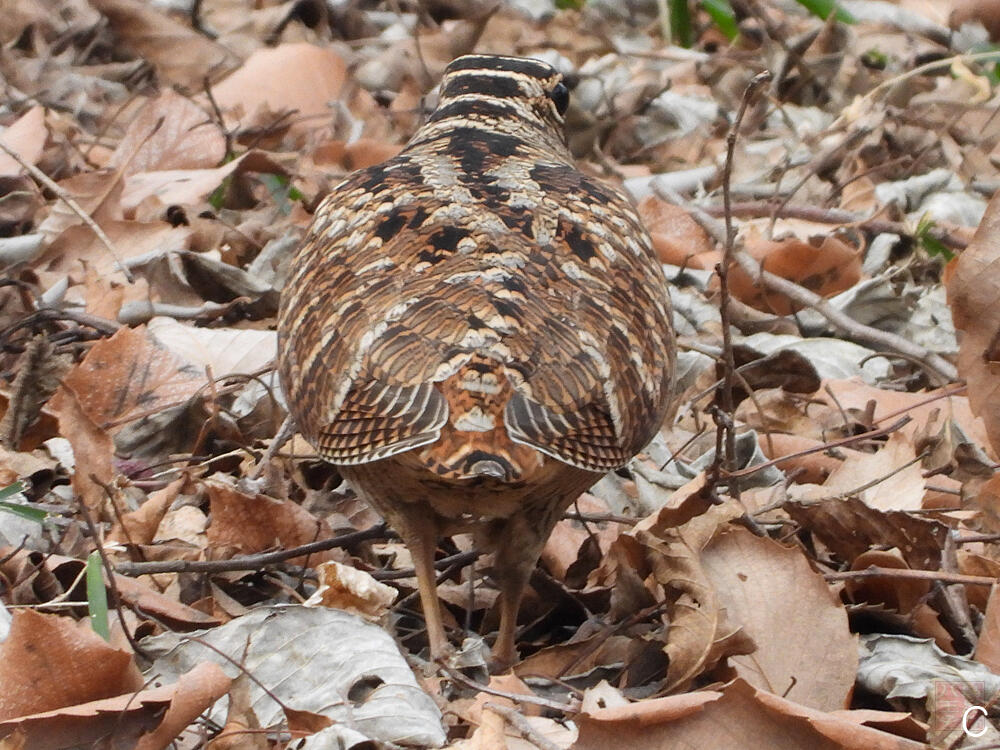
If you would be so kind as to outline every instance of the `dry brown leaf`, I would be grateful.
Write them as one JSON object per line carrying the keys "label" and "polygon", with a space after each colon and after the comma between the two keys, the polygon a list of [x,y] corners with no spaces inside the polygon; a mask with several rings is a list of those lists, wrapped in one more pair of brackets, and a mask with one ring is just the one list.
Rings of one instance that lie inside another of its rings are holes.
{"label": "dry brown leaf", "polygon": [[0,645],[0,683],[4,688],[0,693],[0,720],[40,713],[114,696],[142,688],[143,681],[130,654],[112,647],[93,631],[81,628],[70,618],[23,609],[14,612],[9,635]]}
{"label": "dry brown leaf", "polygon": [[[58,184],[63,193],[69,197],[102,228],[106,222],[122,219],[119,202],[122,188],[121,174],[115,170],[103,169],[89,172],[82,172],[62,180]],[[60,200],[52,204],[49,215],[38,229],[50,238],[54,238],[70,227],[81,225],[83,221],[76,211]]]}
{"label": "dry brown leaf", "polygon": [[584,639],[543,648],[519,662],[514,668],[515,673],[524,676],[538,676],[552,678],[559,678],[567,674],[584,674],[598,667],[619,663],[626,663],[630,648],[633,643],[631,638],[624,636],[613,636],[609,637],[599,634]]}
{"label": "dry brown leaf", "polygon": [[221,620],[203,613],[153,589],[138,580],[116,574],[116,585],[124,605],[131,607],[138,613],[147,613],[175,630],[187,630],[211,627],[221,624]]}
{"label": "dry brown leaf", "polygon": [[206,371],[209,367],[216,378],[236,373],[254,373],[267,367],[276,356],[276,336],[274,332],[266,330],[227,328],[201,328],[183,324],[169,317],[156,317],[149,322],[148,329],[151,335],[172,353],[199,370]]}
{"label": "dry brown leaf", "polygon": [[200,204],[230,176],[251,172],[287,175],[287,170],[262,151],[249,151],[219,167],[208,169],[177,169],[141,172],[130,175],[125,179],[121,202],[122,209],[128,217],[144,202],[154,200],[165,209],[170,206]]}
{"label": "dry brown leaf", "polygon": [[[738,636],[738,627],[728,621],[719,601],[717,592],[702,565],[701,550],[719,530],[743,512],[734,502],[708,508],[706,512],[691,517],[690,507],[665,508],[639,524],[626,536],[635,538],[641,548],[644,559],[640,577],[646,579],[649,573],[665,594],[653,597],[672,603],[668,609],[670,624],[664,649],[669,659],[667,685],[674,689],[687,684],[703,671],[712,667],[722,658],[733,653],[745,653],[752,648],[748,638]],[[688,506],[701,505],[704,501],[694,494],[688,502]]]}
{"label": "dry brown leaf", "polygon": [[735,527],[715,536],[701,552],[702,565],[732,623],[741,627],[757,646],[752,654],[731,656],[730,661],[739,676],[758,687],[804,705],[823,710],[841,709],[848,705],[854,683],[858,656],[857,638],[850,633],[845,609],[820,574],[813,570],[801,549],[784,547],[768,539],[758,538],[745,529]]}
{"label": "dry brown leaf", "polygon": [[959,256],[947,284],[948,299],[956,329],[962,332],[957,364],[959,375],[967,381],[969,399],[973,412],[983,420],[994,454],[1000,452],[1000,305],[996,304],[1000,296],[1000,205],[1000,194],[993,197],[970,245]]}
{"label": "dry brown leaf", "polygon": [[206,77],[214,77],[236,66],[237,61],[227,49],[194,30],[188,25],[175,20],[141,0],[90,0],[90,4],[107,18],[110,26],[125,46],[154,65],[159,75],[166,81],[192,91],[202,90]]}
{"label": "dry brown leaf", "polygon": [[260,723],[252,705],[249,676],[241,673],[231,684],[229,695],[229,705],[225,724],[220,732],[206,745],[206,750],[266,750],[270,747],[265,733],[261,731]]}
{"label": "dry brown leaf", "polygon": [[1000,587],[993,585],[991,589],[975,653],[975,659],[995,672],[1000,673]]}
{"label": "dry brown leaf", "polygon": [[823,738],[805,721],[797,721],[763,710],[750,689],[735,692],[730,685],[725,693],[707,691],[638,702],[622,708],[610,709],[578,717],[580,737],[571,750],[605,750],[609,747],[628,747],[637,750],[652,750],[656,748],[712,748],[716,750],[744,750],[749,747],[759,747],[771,750],[800,750],[805,747],[815,750],[843,750],[842,746]]}
{"label": "dry brown leaf", "polygon": [[969,505],[978,511],[975,519],[974,526],[985,532],[994,533],[1000,530],[1000,475],[995,475],[981,486]]}
{"label": "dry brown leaf", "polygon": [[[931,421],[953,419],[969,437],[988,452],[992,453],[983,420],[973,414],[969,399],[962,395],[941,395],[949,392],[945,389],[914,393],[882,389],[865,384],[858,377],[844,380],[826,380],[816,397],[828,401],[830,408],[840,415],[842,410],[850,414],[862,414],[867,411],[869,402],[874,402],[873,420],[882,428],[905,414],[913,420],[900,430],[915,440],[921,430],[926,432]],[[827,389],[832,393],[832,398],[826,394]]]}
{"label": "dry brown leaf", "polygon": [[815,452],[782,460],[778,465],[785,473],[797,472],[795,476],[798,483],[813,484],[821,484],[848,459],[865,454],[849,448],[837,448],[837,457],[825,451],[815,450],[825,443],[795,434],[772,433],[768,436],[761,436],[758,442],[763,453],[769,459],[781,458],[808,450]]}
{"label": "dry brown leaf", "polygon": [[[148,282],[142,278],[137,278],[134,283],[121,283],[98,273],[91,266],[85,265],[84,293],[86,304],[86,313],[105,320],[117,320],[124,305],[132,303],[149,303],[151,298]],[[107,258],[111,261],[111,256],[107,253]],[[67,231],[72,232],[74,227]]]}
{"label": "dry brown leaf", "polygon": [[[158,256],[189,249],[192,242],[192,233],[189,227],[174,227],[164,222],[110,221],[101,222],[101,227],[113,243],[122,261],[151,259]],[[118,273],[119,267],[114,257],[88,226],[77,224],[65,229],[52,243],[46,251],[36,262],[36,268],[53,272],[78,273],[83,263],[101,277]]]}
{"label": "dry brown leaf", "polygon": [[949,532],[948,527],[937,521],[916,517],[901,511],[882,511],[869,507],[856,497],[836,498],[804,503],[786,502],[782,507],[792,518],[822,541],[831,551],[848,564],[874,546],[894,547],[899,549],[907,563],[915,569],[937,569],[941,561],[941,552]]}
{"label": "dry brown leaf", "polygon": [[861,722],[873,719],[867,712],[837,712],[833,714],[817,711],[753,688],[742,680],[735,680],[721,692],[707,691],[643,701],[620,708],[608,709],[579,716],[580,738],[571,750],[603,750],[608,747],[626,746],[638,750],[658,748],[711,748],[715,750],[742,750],[759,747],[771,750],[800,750],[805,747],[815,750],[920,750],[926,746],[865,726]]}
{"label": "dry brown leaf", "polygon": [[[765,270],[795,282],[823,297],[830,297],[853,286],[861,279],[861,254],[838,238],[829,235],[804,241],[794,238],[770,241],[753,234],[745,238],[745,250],[759,262]],[[799,311],[801,306],[780,293],[768,290],[751,278],[740,266],[734,265],[729,276],[730,292],[739,300],[761,311],[784,315]]]}
{"label": "dry brown leaf", "polygon": [[58,414],[60,434],[69,441],[73,450],[74,466],[72,483],[74,491],[83,503],[92,511],[99,508],[109,500],[106,488],[110,487],[115,474],[113,463],[114,446],[110,435],[93,420],[80,402],[79,394],[68,381],[68,375],[62,387],[49,402],[49,407]]}
{"label": "dry brown leaf", "polygon": [[[295,130],[308,130],[325,127],[331,119],[331,104],[345,98],[346,62],[334,50],[303,43],[292,43],[255,51],[240,68],[213,87],[213,95],[226,114],[228,129],[272,127],[283,113],[293,113],[287,122]],[[371,100],[367,92],[352,92],[353,96]]]}
{"label": "dry brown leaf", "polygon": [[117,432],[129,421],[182,404],[206,383],[205,375],[168,351],[143,325],[135,329],[124,327],[113,336],[94,345],[83,360],[70,371],[63,382],[81,396],[80,405],[88,417],[99,425],[106,425],[111,432]]}
{"label": "dry brown leaf", "polygon": [[706,231],[691,216],[689,212],[682,208],[651,195],[642,200],[638,207],[639,215],[651,236],[654,248],[661,262],[689,268],[691,258],[697,255],[714,251],[714,246]]}
{"label": "dry brown leaf", "polygon": [[[581,555],[588,554],[599,558],[603,556],[619,533],[621,527],[617,524],[589,522],[585,525],[578,521],[566,519],[558,523],[547,541],[540,558],[548,571],[558,580],[565,582],[568,571],[580,561]],[[605,502],[589,493],[584,493],[570,509],[587,514],[605,514],[611,512]],[[588,568],[584,573],[590,573]]]}
{"label": "dry brown leaf", "polygon": [[397,155],[402,149],[402,144],[387,143],[382,140],[373,138],[360,138],[346,145],[343,160],[344,167],[348,170],[362,169],[382,162]]}
{"label": "dry brown leaf", "polygon": [[[115,580],[119,595],[125,605],[154,616],[168,626],[178,630],[186,630],[211,627],[220,624],[219,620],[187,606],[173,598],[158,592],[139,580],[115,573]],[[43,565],[32,559],[33,553],[24,550],[16,551],[6,548],[0,548],[0,558],[10,556],[10,561],[3,567],[16,571],[30,571],[39,578],[50,577],[54,581],[75,582],[85,568],[85,561],[61,555],[46,555]],[[36,581],[33,586],[41,595],[61,593],[61,591],[46,591],[46,586]],[[48,600],[33,594],[32,599],[23,603],[43,603]],[[12,580],[17,580],[22,576],[16,573]]]}
{"label": "dry brown leaf", "polygon": [[[59,750],[70,747],[105,747],[111,750],[159,750],[167,746],[187,726],[227,691],[230,680],[218,665],[209,662],[197,666],[173,684],[148,689],[1,722],[0,738],[15,727],[25,739],[24,747],[33,750]],[[7,750],[10,735],[0,741],[0,746]]]}
{"label": "dry brown leaf", "polygon": [[[874,578],[845,581],[845,588],[854,602],[866,602],[870,604],[881,604],[892,610],[905,614],[909,613],[919,605],[930,591],[931,582],[915,579],[878,577]],[[851,570],[863,570],[870,566],[904,570],[910,568],[898,550],[876,550],[867,551],[858,556],[851,565]]]}
{"label": "dry brown leaf", "polygon": [[189,480],[186,476],[182,476],[160,489],[150,493],[145,502],[136,510],[122,514],[107,537],[108,541],[122,542],[139,545],[152,543],[157,534],[158,527],[167,511]]}
{"label": "dry brown leaf", "polygon": [[917,510],[921,508],[925,490],[925,483],[920,462],[916,460],[916,454],[912,440],[904,433],[898,432],[893,434],[880,450],[873,454],[856,452],[845,460],[830,476],[823,485],[829,495],[855,493],[863,486],[875,484],[861,491],[859,496],[868,506],[882,510]]}
{"label": "dry brown leaf", "polygon": [[[36,106],[28,110],[0,134],[0,143],[20,156],[23,161],[35,165],[41,156],[48,136],[48,131],[45,124],[45,108]],[[0,150],[0,175],[19,175],[25,170],[16,160],[4,152]]]}
{"label": "dry brown leaf", "polygon": [[159,750],[169,745],[187,726],[193,722],[229,690],[232,681],[218,664],[209,661],[199,664],[186,674],[182,675],[176,683],[157,689],[173,691],[169,709],[159,727],[140,741],[134,750]]}
{"label": "dry brown leaf", "polygon": [[167,170],[187,170],[214,167],[222,161],[226,154],[226,138],[210,114],[187,98],[167,89],[141,107],[133,118],[113,154],[107,166],[120,168],[125,176],[143,172]]}
{"label": "dry brown leaf", "polygon": [[[220,550],[224,548],[242,554],[254,553],[277,547],[290,548],[333,536],[332,530],[326,522],[317,518],[293,501],[281,501],[262,495],[248,495],[221,481],[209,480],[204,483],[210,499],[211,523],[207,531],[210,544]],[[312,565],[333,559],[333,551],[325,551],[290,560],[293,564]]]}
{"label": "dry brown leaf", "polygon": [[397,594],[395,589],[379,582],[367,572],[348,566],[336,561],[329,561],[316,566],[318,585],[317,589],[303,605],[308,606],[322,606],[344,610],[371,619],[377,620],[387,614]]}

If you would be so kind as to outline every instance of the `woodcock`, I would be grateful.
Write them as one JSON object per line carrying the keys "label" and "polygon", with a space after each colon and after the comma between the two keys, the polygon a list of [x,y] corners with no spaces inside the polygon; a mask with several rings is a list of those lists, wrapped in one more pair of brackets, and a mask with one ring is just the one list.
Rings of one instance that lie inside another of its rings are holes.
{"label": "woodcock", "polygon": [[570,95],[560,73],[541,61],[516,57],[472,55],[455,59],[444,72],[438,106],[397,157],[348,175],[321,204],[293,263],[279,312],[279,369],[290,410],[301,434],[402,537],[414,561],[432,656],[439,659],[448,649],[436,592],[434,558],[439,537],[470,530],[481,548],[495,551],[493,574],[501,593],[499,633],[493,648],[494,665],[509,665],[515,658],[516,619],[522,594],[544,544],[566,507],[606,472],[624,465],[654,436],[669,409],[675,346],[666,281],[634,208],[619,191],[577,170],[566,144],[563,119]]}

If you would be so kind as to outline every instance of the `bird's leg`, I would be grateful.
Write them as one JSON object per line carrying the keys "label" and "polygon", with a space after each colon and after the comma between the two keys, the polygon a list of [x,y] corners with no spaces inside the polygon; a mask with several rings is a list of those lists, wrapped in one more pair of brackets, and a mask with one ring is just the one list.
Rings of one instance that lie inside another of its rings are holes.
{"label": "bird's leg", "polygon": [[503,671],[510,667],[518,658],[515,639],[518,613],[525,589],[554,522],[548,513],[533,513],[529,511],[503,520],[493,527],[492,534],[496,540],[493,576],[500,590],[500,621],[498,635],[492,650],[491,671]]}
{"label": "bird's leg", "polygon": [[439,601],[436,592],[436,571],[434,565],[434,558],[437,545],[437,526],[432,518],[428,518],[426,513],[407,513],[406,523],[396,525],[411,555],[416,573],[419,594],[424,615],[432,660],[439,660],[447,654],[449,646],[444,630]]}
{"label": "bird's leg", "polygon": [[492,650],[491,671],[503,671],[510,667],[518,658],[515,639],[518,613],[526,585],[537,560],[537,553],[529,561],[520,556],[518,560],[508,563],[501,560],[501,553],[497,553],[497,578],[501,593],[500,604],[500,621],[498,635]]}
{"label": "bird's leg", "polygon": [[506,670],[518,660],[515,639],[518,613],[525,589],[547,540],[566,507],[593,481],[593,476],[582,472],[573,482],[564,482],[559,495],[554,501],[542,495],[520,513],[498,522],[488,531],[496,550],[493,567],[495,579],[501,591],[499,632],[492,650],[491,672]]}

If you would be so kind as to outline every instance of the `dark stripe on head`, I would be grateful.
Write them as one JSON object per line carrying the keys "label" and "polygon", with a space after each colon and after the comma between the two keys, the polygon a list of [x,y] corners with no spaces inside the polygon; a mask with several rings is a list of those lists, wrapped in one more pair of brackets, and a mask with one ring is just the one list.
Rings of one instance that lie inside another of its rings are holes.
{"label": "dark stripe on head", "polygon": [[467,94],[477,94],[500,98],[511,98],[526,95],[515,77],[467,74],[455,76],[450,79],[442,92],[442,96],[447,98]]}
{"label": "dark stripe on head", "polygon": [[477,115],[488,118],[508,119],[513,118],[521,119],[521,115],[512,107],[500,101],[484,99],[463,99],[451,102],[438,107],[427,120],[431,123],[454,117],[467,117],[471,115]]}
{"label": "dark stripe on head", "polygon": [[466,55],[451,62],[447,67],[445,73],[449,73],[466,70],[486,70],[507,71],[521,74],[543,80],[550,79],[556,72],[552,67],[541,61],[529,58],[485,55]]}

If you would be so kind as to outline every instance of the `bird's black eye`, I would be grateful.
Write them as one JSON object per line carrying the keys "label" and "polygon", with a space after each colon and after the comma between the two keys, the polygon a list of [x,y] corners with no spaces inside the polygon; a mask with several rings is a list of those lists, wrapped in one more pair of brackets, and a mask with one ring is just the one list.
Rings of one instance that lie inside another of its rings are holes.
{"label": "bird's black eye", "polygon": [[568,107],[569,101],[569,90],[563,81],[559,81],[552,89],[549,93],[549,97],[554,103],[559,114],[564,115]]}

